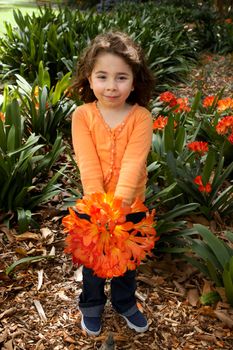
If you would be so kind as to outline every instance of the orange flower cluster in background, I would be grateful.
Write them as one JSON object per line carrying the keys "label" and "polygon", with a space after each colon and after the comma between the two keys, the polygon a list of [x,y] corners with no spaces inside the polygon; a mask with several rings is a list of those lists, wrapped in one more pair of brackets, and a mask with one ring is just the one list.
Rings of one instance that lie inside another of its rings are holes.
{"label": "orange flower cluster in background", "polygon": [[[36,86],[35,86],[32,98],[34,101],[36,110],[39,110],[40,105],[39,102],[39,93],[40,89],[38,85]],[[49,103],[47,101],[46,103],[46,109],[50,108],[49,107]]]}
{"label": "orange flower cluster in background", "polygon": [[178,98],[172,93],[168,91],[161,93],[159,97],[160,101],[167,103],[170,106],[168,107],[172,107],[177,106],[177,107],[174,111],[175,113],[184,112],[189,112],[191,109],[188,104],[188,98]]}
{"label": "orange flower cluster in background", "polygon": [[208,153],[209,146],[208,148],[208,144],[207,142],[199,141],[195,141],[193,142],[189,142],[191,143],[187,144],[188,149],[194,152],[196,152],[200,154],[200,155],[204,155],[207,151]]}
{"label": "orange flower cluster in background", "polygon": [[[97,276],[104,278],[109,278],[122,275],[128,270],[134,270],[152,249],[157,239],[155,230],[153,226],[155,212],[149,213],[146,207],[141,201],[137,200],[130,206],[123,206],[122,199],[113,197],[115,195],[108,193],[95,193],[77,201],[74,209],[70,208],[69,213],[62,221],[67,234],[65,252],[72,255],[74,264],[81,264],[92,269]],[[126,215],[139,212],[146,212],[145,217],[140,222],[135,224],[126,220]],[[88,218],[81,218],[80,214],[86,214]]]}
{"label": "orange flower cluster in background", "polygon": [[212,106],[215,98],[215,96],[211,95],[209,96],[208,96],[204,98],[202,103],[205,108],[210,107]]}
{"label": "orange flower cluster in background", "polygon": [[222,118],[221,118],[216,126],[216,130],[218,134],[229,136],[228,137],[229,142],[233,144],[233,116],[226,116]]}
{"label": "orange flower cluster in background", "polygon": [[2,112],[0,112],[0,120],[4,122],[5,120],[5,114]]}
{"label": "orange flower cluster in background", "polygon": [[172,107],[176,105],[177,105],[177,101],[176,96],[172,93],[168,91],[161,93],[159,97],[162,102],[168,103],[170,107]]}
{"label": "orange flower cluster in background", "polygon": [[219,112],[225,111],[227,109],[233,109],[233,99],[229,97],[227,97],[227,98],[219,100],[217,104],[218,107],[217,108]]}
{"label": "orange flower cluster in background", "polygon": [[[168,117],[162,116],[161,115],[159,116],[154,120],[153,125],[153,130],[163,130],[167,124],[168,122]],[[177,123],[174,119],[174,127],[178,126],[177,125]]]}
{"label": "orange flower cluster in background", "polygon": [[191,109],[188,104],[188,98],[178,98],[177,100],[177,104],[178,106],[176,110],[175,108],[175,112],[177,113],[182,112],[190,112]]}
{"label": "orange flower cluster in background", "polygon": [[[222,112],[228,109],[233,109],[233,99],[229,97],[223,99],[221,99],[217,101],[217,108],[218,112]],[[212,106],[214,101],[216,97],[216,96],[211,95],[204,98],[202,103],[205,108],[210,107]]]}
{"label": "orange flower cluster in background", "polygon": [[168,121],[168,117],[162,116],[160,116],[162,115],[158,116],[155,120],[153,124],[153,129],[156,130],[163,130],[165,126],[166,126]]}
{"label": "orange flower cluster in background", "polygon": [[211,192],[212,188],[210,183],[209,182],[205,185],[203,185],[202,177],[203,176],[199,175],[194,179],[194,183],[198,185],[198,189],[200,192],[209,193]]}

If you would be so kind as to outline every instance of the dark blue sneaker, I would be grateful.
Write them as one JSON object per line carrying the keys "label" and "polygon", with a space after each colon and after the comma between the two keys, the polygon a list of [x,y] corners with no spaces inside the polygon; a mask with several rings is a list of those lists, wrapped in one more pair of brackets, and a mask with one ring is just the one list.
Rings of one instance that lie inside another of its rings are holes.
{"label": "dark blue sneaker", "polygon": [[98,336],[100,334],[101,330],[101,317],[89,317],[85,316],[82,314],[81,322],[81,326],[83,330],[87,332],[88,335]]}
{"label": "dark blue sneaker", "polygon": [[149,327],[147,320],[143,314],[138,310],[133,314],[134,315],[128,316],[121,315],[126,321],[129,328],[133,329],[137,332],[139,333],[147,331]]}

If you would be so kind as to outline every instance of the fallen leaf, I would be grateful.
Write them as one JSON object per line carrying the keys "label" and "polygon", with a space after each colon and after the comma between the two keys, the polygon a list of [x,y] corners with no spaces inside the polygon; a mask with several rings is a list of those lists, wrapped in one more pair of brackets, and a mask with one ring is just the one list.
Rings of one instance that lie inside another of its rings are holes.
{"label": "fallen leaf", "polygon": [[7,339],[8,333],[6,329],[4,329],[2,333],[0,335],[0,343],[2,343]]}
{"label": "fallen leaf", "polygon": [[38,281],[37,290],[39,291],[43,283],[43,269],[42,269],[38,271]]}
{"label": "fallen leaf", "polygon": [[76,270],[74,272],[74,280],[77,282],[82,282],[83,278],[82,272],[83,270],[83,266],[81,266]]}
{"label": "fallen leaf", "polygon": [[76,344],[76,343],[75,339],[68,335],[69,334],[64,333],[64,341],[69,343],[72,344]]}
{"label": "fallen leaf", "polygon": [[12,308],[6,310],[2,313],[0,315],[0,320],[7,317],[12,316],[13,314],[17,312],[17,308],[16,307],[12,307]]}
{"label": "fallen leaf", "polygon": [[148,285],[153,287],[157,286],[157,285],[156,281],[153,281],[152,279],[142,276],[138,276],[137,279],[138,280],[145,283],[145,284],[149,284]]}
{"label": "fallen leaf", "polygon": [[43,308],[39,300],[34,300],[34,304],[38,313],[40,317],[43,322],[47,322],[47,319]]}
{"label": "fallen leaf", "polygon": [[212,291],[213,291],[213,286],[212,282],[208,281],[209,280],[204,280],[204,286],[203,284],[202,294],[206,294]]}
{"label": "fallen leaf", "polygon": [[22,247],[17,247],[15,250],[16,253],[22,256],[27,256],[28,253],[26,249]]}
{"label": "fallen leaf", "polygon": [[25,232],[21,234],[15,235],[15,239],[18,241],[32,240],[36,240],[36,241],[40,240],[40,236],[36,233],[31,232],[27,231],[28,232]]}
{"label": "fallen leaf", "polygon": [[194,223],[196,223],[201,224],[205,226],[209,226],[210,224],[210,223],[204,216],[198,215],[190,215],[189,218],[189,222],[190,220]]}
{"label": "fallen leaf", "polygon": [[230,317],[230,315],[222,311],[219,311],[215,310],[214,313],[220,321],[221,321],[225,324],[230,328],[233,328],[233,318]]}
{"label": "fallen leaf", "polygon": [[54,239],[54,233],[47,227],[43,227],[45,228],[41,228],[40,231],[42,233],[42,237],[44,241],[45,241],[49,244],[53,243]]}
{"label": "fallen leaf", "polygon": [[14,350],[13,347],[13,340],[12,339],[10,340],[6,343],[4,344],[4,348],[1,349],[4,350]]}
{"label": "fallen leaf", "polygon": [[58,295],[61,300],[67,301],[71,301],[71,299],[67,296],[63,290],[56,293],[56,295]]}
{"label": "fallen leaf", "polygon": [[15,241],[16,231],[14,229],[10,229],[7,227],[3,225],[0,226],[0,231],[4,233],[6,236],[9,242],[9,243],[13,243]]}
{"label": "fallen leaf", "polygon": [[186,290],[180,283],[175,280],[173,280],[173,282],[176,287],[178,292],[184,296],[185,296],[186,292]]}
{"label": "fallen leaf", "polygon": [[209,342],[213,342],[216,343],[217,341],[216,337],[214,336],[216,335],[211,334],[213,335],[205,334],[196,334],[195,337],[197,339]]}
{"label": "fallen leaf", "polygon": [[195,306],[197,306],[199,302],[199,299],[200,297],[197,289],[189,289],[187,293],[187,299],[190,305]]}

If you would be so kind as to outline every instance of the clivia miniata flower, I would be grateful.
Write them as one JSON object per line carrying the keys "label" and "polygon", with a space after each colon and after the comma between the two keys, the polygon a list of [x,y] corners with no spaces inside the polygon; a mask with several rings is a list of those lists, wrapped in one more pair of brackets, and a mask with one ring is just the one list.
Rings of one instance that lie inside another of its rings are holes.
{"label": "clivia miniata flower", "polygon": [[[115,198],[113,194],[107,193],[94,193],[77,201],[74,209],[70,208],[69,213],[62,221],[67,234],[65,252],[71,254],[73,258],[73,262],[78,265],[82,264],[87,267],[92,269],[97,276],[105,278],[109,278],[122,275],[128,270],[134,270],[151,250],[154,246],[157,239],[155,230],[153,226],[154,216],[154,210],[151,214],[140,200],[136,200],[131,206],[123,206],[123,201],[119,198]],[[140,222],[135,224],[126,220],[126,215],[142,211],[146,212],[146,216]],[[86,214],[84,219],[80,214]]]}
{"label": "clivia miniata flower", "polygon": [[168,121],[168,117],[162,116],[160,116],[162,115],[158,116],[155,120],[153,124],[153,129],[156,130],[163,130],[165,126],[166,126]]}
{"label": "clivia miniata flower", "polygon": [[0,112],[0,120],[4,122],[5,120],[5,114],[2,112]]}
{"label": "clivia miniata flower", "polygon": [[160,101],[167,103],[170,107],[178,106],[177,107],[174,111],[175,113],[184,112],[189,112],[191,109],[188,104],[188,98],[176,98],[176,96],[172,93],[169,91],[168,91],[161,93],[160,96],[159,95]]}
{"label": "clivia miniata flower", "polygon": [[228,109],[233,109],[233,99],[229,97],[227,97],[227,98],[219,100],[217,104],[217,108],[219,112],[222,112]]}
{"label": "clivia miniata flower", "polygon": [[176,105],[177,105],[177,101],[176,96],[172,93],[168,91],[161,93],[159,97],[160,97],[160,101],[168,103],[170,107],[172,107]]}
{"label": "clivia miniata flower", "polygon": [[[40,106],[39,100],[40,90],[39,86],[37,84],[34,89],[32,98],[35,104],[36,111],[37,110],[39,110]],[[49,107],[49,103],[47,101],[46,103],[46,109],[50,108]]]}
{"label": "clivia miniata flower", "polygon": [[208,148],[208,144],[207,142],[199,141],[195,141],[193,142],[189,142],[191,143],[187,144],[188,149],[194,152],[196,152],[200,154],[200,155],[204,155],[207,151],[208,153],[209,146]]}
{"label": "clivia miniata flower", "polygon": [[[153,130],[163,130],[167,124],[168,122],[168,117],[162,116],[161,115],[157,117],[154,121],[153,126]],[[174,127],[178,126],[177,125],[177,123],[174,119]]]}
{"label": "clivia miniata flower", "polygon": [[177,101],[177,106],[178,104],[177,110],[176,108],[174,112],[178,113],[181,112],[190,112],[191,109],[188,104],[188,98],[178,98]]}
{"label": "clivia miniata flower", "polygon": [[216,126],[216,130],[218,134],[224,134],[222,135],[229,133],[227,134],[232,133],[233,129],[233,116],[226,116],[222,118],[221,118]]}
{"label": "clivia miniata flower", "polygon": [[225,23],[230,24],[232,24],[233,23],[232,18],[227,18],[226,20],[225,18]]}
{"label": "clivia miniata flower", "polygon": [[232,144],[233,144],[233,131],[228,137],[228,141]]}
{"label": "clivia miniata flower", "polygon": [[215,99],[215,96],[211,95],[206,97],[205,97],[202,103],[205,108],[210,107],[212,106]]}
{"label": "clivia miniata flower", "polygon": [[211,184],[209,182],[205,185],[203,185],[202,177],[203,176],[199,175],[194,179],[194,183],[198,185],[198,190],[201,192],[210,193],[212,190]]}

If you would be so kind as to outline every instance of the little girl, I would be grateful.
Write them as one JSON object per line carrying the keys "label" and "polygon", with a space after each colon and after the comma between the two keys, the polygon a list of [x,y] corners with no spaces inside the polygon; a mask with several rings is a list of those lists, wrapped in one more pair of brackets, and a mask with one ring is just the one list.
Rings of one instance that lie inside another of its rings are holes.
{"label": "little girl", "polygon": [[[75,109],[72,119],[72,138],[75,155],[79,167],[83,191],[85,195],[95,192],[113,192],[117,197],[121,197],[126,206],[132,204],[137,196],[144,201],[147,177],[146,168],[146,162],[152,139],[152,118],[150,112],[145,108],[149,102],[154,81],[152,74],[147,66],[141,49],[125,34],[121,32],[109,32],[97,36],[91,43],[84,53],[79,62],[74,86],[84,104]],[[81,327],[90,335],[99,335],[101,328],[101,316],[106,300],[104,292],[105,279],[95,276],[91,270],[83,267],[83,287],[79,302],[79,308],[82,314]],[[149,328],[146,318],[137,308],[135,296],[136,284],[135,279],[136,271],[127,271],[124,276],[111,278],[111,301],[114,308],[126,321],[129,327],[138,332],[144,332]],[[138,222],[146,215],[141,212],[135,214],[129,221]]]}

